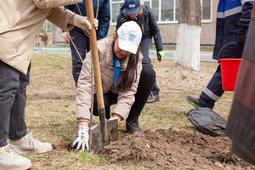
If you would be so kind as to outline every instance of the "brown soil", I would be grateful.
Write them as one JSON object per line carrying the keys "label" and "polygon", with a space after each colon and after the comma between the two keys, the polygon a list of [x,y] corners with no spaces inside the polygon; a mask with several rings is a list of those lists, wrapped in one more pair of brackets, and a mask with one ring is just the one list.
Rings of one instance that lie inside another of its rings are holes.
{"label": "brown soil", "polygon": [[[182,168],[191,169],[223,169],[227,167],[227,169],[255,169],[255,167],[247,163],[231,153],[231,140],[227,137],[222,136],[220,137],[213,137],[200,133],[194,127],[194,131],[184,129],[186,128],[172,127],[167,129],[145,130],[141,133],[122,135],[117,142],[112,143],[104,148],[101,152],[110,163],[120,163],[128,165],[139,164],[147,168],[170,169]],[[161,96],[163,96],[162,91],[166,93],[181,92],[198,92],[198,95],[209,81],[213,73],[216,69],[218,63],[202,63],[208,66],[206,66],[201,68],[201,72],[195,72],[177,65],[171,65],[165,66],[166,63],[161,63],[161,65],[154,64],[154,67],[157,71],[157,79],[161,88]],[[168,87],[165,90],[164,87]]]}
{"label": "brown soil", "polygon": [[[230,154],[231,142],[228,137],[212,137],[198,132],[189,121],[186,115],[188,111],[194,108],[184,99],[188,95],[198,97],[202,89],[206,86],[217,67],[218,63],[201,62],[201,68],[200,72],[196,72],[178,65],[173,64],[173,60],[166,60],[162,62],[153,61],[153,66],[157,74],[157,81],[160,88],[160,101],[152,104],[146,104],[139,122],[143,132],[135,134],[120,133],[118,141],[112,143],[104,148],[101,152],[107,161],[107,164],[90,161],[80,153],[74,153],[67,151],[70,147],[70,143],[74,140],[77,132],[77,126],[75,122],[74,110],[75,106],[75,91],[74,82],[71,75],[71,61],[68,56],[64,59],[60,61],[52,57],[48,60],[39,56],[35,56],[32,66],[31,82],[28,88],[28,97],[27,112],[28,128],[41,136],[40,140],[51,142],[54,146],[54,150],[46,154],[32,154],[28,156],[33,162],[33,169],[128,169],[128,166],[141,165],[141,168],[160,169],[255,169],[255,167],[243,161],[231,153]],[[214,110],[226,119],[228,115],[232,102],[232,92],[227,92],[217,103]],[[125,123],[119,125],[120,132],[125,130]],[[58,68],[58,62],[61,62],[61,68]],[[153,116],[148,115],[148,113],[153,114]],[[150,110],[156,110],[151,113]]]}
{"label": "brown soil", "polygon": [[231,147],[231,141],[226,137],[213,137],[195,132],[191,133],[184,130],[170,128],[168,129],[159,129],[154,132],[146,129],[143,133],[128,134],[120,137],[117,142],[112,143],[104,148],[101,152],[101,154],[105,154],[105,158],[111,163],[120,163],[128,165],[140,164],[147,168],[172,169],[177,167],[181,167],[189,169],[205,169],[223,168],[226,164],[233,165],[238,164],[240,168],[245,168],[250,169],[252,166],[236,157],[236,156],[229,152],[229,148]]}
{"label": "brown soil", "polygon": [[[110,163],[119,163],[129,165],[137,164],[142,165],[147,168],[170,169],[182,168],[191,169],[255,169],[255,167],[238,158],[230,152],[232,143],[230,139],[224,136],[218,137],[213,137],[200,133],[194,127],[193,131],[178,127],[171,127],[167,129],[148,130],[148,128],[141,133],[121,135],[117,142],[112,143],[104,148],[101,152]],[[164,93],[167,95],[180,92],[180,94],[185,92],[198,93],[206,86],[217,67],[217,63],[202,63],[201,72],[196,72],[178,65],[168,65],[162,62],[160,66],[155,62],[154,67],[157,72],[157,79],[161,88],[161,97],[163,97]],[[231,105],[231,101],[224,101],[223,104],[225,108]],[[187,104],[189,108],[186,112],[192,108]],[[216,105],[216,111],[220,107]]]}

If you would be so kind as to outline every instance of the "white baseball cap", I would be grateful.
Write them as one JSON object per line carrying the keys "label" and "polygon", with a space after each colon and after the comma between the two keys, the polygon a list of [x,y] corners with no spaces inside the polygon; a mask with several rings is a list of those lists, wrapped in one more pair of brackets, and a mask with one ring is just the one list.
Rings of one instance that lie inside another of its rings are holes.
{"label": "white baseball cap", "polygon": [[138,47],[141,41],[142,36],[142,32],[140,27],[136,22],[132,21],[129,21],[122,24],[117,31],[117,32],[119,39],[119,44],[118,44],[120,49],[131,52],[131,53],[136,54]]}

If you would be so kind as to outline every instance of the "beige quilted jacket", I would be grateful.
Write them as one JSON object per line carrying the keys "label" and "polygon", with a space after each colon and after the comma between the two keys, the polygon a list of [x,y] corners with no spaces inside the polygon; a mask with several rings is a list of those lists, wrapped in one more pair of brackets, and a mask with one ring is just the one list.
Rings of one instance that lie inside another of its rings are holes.
{"label": "beige quilted jacket", "polygon": [[[134,82],[130,90],[120,91],[118,87],[123,76],[122,71],[120,73],[116,85],[117,89],[115,89],[114,80],[114,68],[107,63],[107,56],[112,54],[111,48],[113,44],[113,38],[105,38],[98,41],[97,45],[98,47],[98,52],[100,65],[103,93],[110,91],[118,95],[117,103],[114,108],[112,112],[120,115],[123,119],[127,118],[132,105],[133,105],[135,98],[134,96],[137,90],[138,85],[142,68],[142,55],[140,52],[137,73],[137,78]],[[92,91],[91,67],[92,63],[91,58],[91,54],[90,52],[86,54],[86,58],[79,77],[77,89],[76,104],[76,118],[78,122],[84,121],[88,121],[90,118],[91,98],[93,89]],[[95,86],[93,91],[96,92]]]}
{"label": "beige quilted jacket", "polygon": [[75,14],[72,12],[63,8],[65,7],[58,7],[65,5],[79,3],[80,0],[21,0],[1,0],[0,7],[0,60],[11,66],[21,72],[27,74],[28,67],[32,56],[34,47],[38,36],[41,30],[44,20],[47,19],[62,29],[66,31],[70,30],[74,27],[68,24],[70,18]]}

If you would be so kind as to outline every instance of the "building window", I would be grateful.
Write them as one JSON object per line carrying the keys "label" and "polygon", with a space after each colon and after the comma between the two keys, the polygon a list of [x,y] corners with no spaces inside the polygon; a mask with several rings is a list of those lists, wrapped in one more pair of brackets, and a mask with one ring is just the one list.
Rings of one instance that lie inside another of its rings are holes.
{"label": "building window", "polygon": [[[152,8],[152,9],[157,21],[166,22],[174,21],[178,21],[179,4],[179,0],[140,0],[141,4],[143,4]],[[111,23],[115,23],[117,22],[117,18],[119,14],[121,5],[126,0],[111,0]]]}
{"label": "building window", "polygon": [[111,21],[112,23],[116,23],[117,22],[117,18],[120,12],[121,4],[124,3],[124,0],[112,0],[111,11]]}
{"label": "building window", "polygon": [[151,7],[155,16],[157,21],[162,22],[167,22],[178,21],[179,5],[179,0],[144,0],[144,5]]}
{"label": "building window", "polygon": [[179,0],[161,0],[161,20],[159,21],[176,21],[178,20],[179,10]]}
{"label": "building window", "polygon": [[202,11],[202,21],[206,21],[210,20],[209,21],[211,20],[212,10],[212,0],[201,0],[201,5],[202,9],[201,13]]}
{"label": "building window", "polygon": [[[140,0],[141,4],[151,7],[157,21],[161,23],[165,23],[178,22],[179,12],[179,0]],[[212,9],[212,0],[201,0],[202,18],[202,22],[206,22],[211,21]],[[126,0],[111,0],[112,3],[111,8],[111,21],[112,23],[116,23],[118,14],[119,14],[120,9],[120,5]]]}
{"label": "building window", "polygon": [[53,26],[51,22],[47,20],[45,20],[43,24],[42,29],[47,32],[52,32],[52,30]]}

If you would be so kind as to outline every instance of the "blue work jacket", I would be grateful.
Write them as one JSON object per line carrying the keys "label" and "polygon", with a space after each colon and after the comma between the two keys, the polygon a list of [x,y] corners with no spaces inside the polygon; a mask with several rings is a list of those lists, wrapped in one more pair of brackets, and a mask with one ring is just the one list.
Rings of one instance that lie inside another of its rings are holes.
{"label": "blue work jacket", "polygon": [[[223,48],[227,43],[232,42],[238,42],[238,38],[243,35],[246,35],[246,33],[248,29],[249,24],[254,0],[220,0],[218,6],[217,16],[216,31],[216,38],[213,55],[213,59],[230,58],[241,58],[243,47],[238,45],[230,45]],[[225,50],[220,50],[223,49]]]}
{"label": "blue work jacket", "polygon": [[147,36],[151,38],[153,35],[157,52],[163,50],[162,41],[161,37],[160,30],[157,24],[156,19],[151,8],[147,6],[141,4],[143,12],[142,15],[136,17],[138,18],[134,19],[133,19],[128,16],[127,16],[124,14],[125,10],[124,3],[121,7],[120,12],[119,16],[118,14],[116,29],[117,30],[124,22],[129,21],[134,21],[141,27],[143,35],[143,39],[146,35]]}
{"label": "blue work jacket", "polygon": [[[93,0],[93,5],[94,17],[98,19],[99,24],[98,26],[98,30],[96,31],[97,35],[97,40],[99,40],[106,37],[107,35],[110,23],[110,1],[108,0]],[[85,1],[81,2],[82,3],[66,6],[66,8],[76,13],[77,14],[84,16],[87,16],[86,7]],[[83,32],[80,28],[76,27],[73,28],[78,31]]]}

